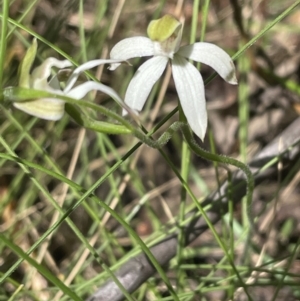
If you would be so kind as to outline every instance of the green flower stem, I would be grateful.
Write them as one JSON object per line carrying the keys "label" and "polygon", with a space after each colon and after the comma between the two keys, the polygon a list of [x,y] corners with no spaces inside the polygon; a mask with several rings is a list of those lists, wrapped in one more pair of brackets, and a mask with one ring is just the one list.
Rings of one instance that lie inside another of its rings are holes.
{"label": "green flower stem", "polygon": [[7,38],[8,15],[9,11],[9,2],[8,0],[4,0],[2,4],[2,17],[0,45],[0,89],[2,86],[3,77],[4,71],[4,65],[6,52]]}
{"label": "green flower stem", "polygon": [[[189,174],[191,153],[190,149],[186,141],[182,140],[181,167],[181,175],[183,180],[187,183]],[[178,237],[177,256],[177,263],[180,267],[182,263],[183,252],[185,245],[185,227],[180,227],[180,231]],[[179,224],[183,224],[185,218],[186,204],[187,192],[183,184],[181,188],[180,206],[179,211]],[[180,291],[184,291],[184,285],[186,276],[187,277],[186,273],[182,270],[178,268],[177,277],[178,284]],[[187,123],[186,118],[179,103],[179,119],[181,123]]]}
{"label": "green flower stem", "polygon": [[107,134],[120,134],[122,135],[127,134],[131,134],[132,132],[131,130],[126,127],[122,125],[114,124],[106,122],[96,120],[86,115],[84,117],[83,114],[77,107],[72,105],[68,103],[66,103],[65,108],[65,110],[77,123],[85,128],[93,130],[97,132],[99,132]]}
{"label": "green flower stem", "polygon": [[[196,154],[210,161],[218,162],[235,166],[242,170],[245,174],[247,179],[247,195],[248,211],[251,204],[254,187],[254,178],[248,166],[237,160],[229,157],[213,154],[201,148],[194,139],[187,124],[183,122],[174,122],[156,141],[135,128],[131,123],[127,121],[119,115],[101,106],[94,103],[82,100],[75,100],[65,96],[52,94],[47,92],[17,87],[10,87],[3,90],[0,96],[4,100],[4,104],[10,101],[28,101],[45,97],[58,98],[63,100],[68,104],[81,106],[90,108],[111,118],[122,124],[117,126],[119,126],[119,131],[114,128],[116,124],[105,123],[105,133],[109,133],[109,128],[111,128],[113,134],[122,133],[131,133],[144,143],[153,148],[160,148],[168,142],[176,131],[181,130],[188,145]],[[69,110],[69,105],[67,107],[72,116],[74,114],[74,119],[82,124],[86,124],[99,132],[103,132],[101,126],[97,127],[97,126],[92,127],[93,123],[91,117],[86,123],[86,116],[80,116],[78,109],[73,109]],[[249,218],[251,223],[252,219],[253,218]]]}
{"label": "green flower stem", "polygon": [[[151,139],[150,134],[146,135],[139,130],[134,126],[119,115],[97,104],[83,100],[75,100],[65,96],[53,94],[46,92],[17,87],[11,87],[3,90],[0,94],[0,98],[4,99],[4,104],[13,101],[28,101],[45,97],[58,98],[64,100],[67,104],[67,111],[73,116],[75,121],[79,121],[83,125],[87,125],[99,132],[103,132],[103,127],[92,126],[93,120],[90,118],[83,115],[80,116],[80,112],[75,106],[82,106],[88,108],[105,115],[119,122],[121,131],[129,131],[142,142],[153,148],[159,149],[168,142],[176,131],[181,130],[186,142],[192,151],[193,151],[199,156],[207,160],[235,166],[242,170],[245,174],[247,179],[247,194],[248,214],[249,224],[253,226],[251,211],[252,196],[254,188],[254,178],[248,166],[239,161],[229,157],[213,154],[201,148],[196,142],[193,137],[189,126],[184,122],[175,122],[156,140]],[[221,241],[219,242],[224,247],[223,249],[231,265],[238,276],[240,281],[243,282],[239,275],[231,258],[230,255]],[[106,124],[105,133],[109,133],[108,129],[111,127],[114,133],[119,133],[114,128],[115,124],[104,123]],[[152,253],[147,254],[153,263]],[[201,211],[205,216],[205,213],[202,209]],[[246,290],[245,291],[247,295],[251,299]],[[167,279],[163,279],[166,281],[167,285],[168,283]],[[171,295],[175,296],[174,291]],[[155,268],[159,268],[156,264]]]}
{"label": "green flower stem", "polygon": [[242,170],[247,178],[247,193],[248,215],[248,219],[251,226],[250,228],[254,227],[252,214],[251,213],[251,208],[252,198],[254,187],[255,181],[254,183],[254,178],[250,169],[247,165],[233,158],[221,155],[214,154],[207,151],[203,149],[197,144],[192,135],[188,126],[183,126],[181,130],[187,142],[192,150],[199,156],[207,160],[217,162],[234,166]]}
{"label": "green flower stem", "polygon": [[[11,87],[3,90],[3,95],[0,95],[4,100],[4,103],[10,101],[26,101],[44,97],[61,98],[68,104],[81,106],[90,108],[109,117],[118,121],[122,125],[117,125],[105,122],[103,128],[101,127],[102,123],[91,119],[81,115],[77,108],[73,108],[67,105],[67,109],[76,122],[77,120],[82,126],[86,125],[90,128],[99,132],[118,134],[119,133],[131,133],[144,143],[153,148],[160,148],[168,142],[176,131],[181,130],[185,139],[192,151],[207,160],[235,166],[242,170],[245,174],[247,179],[247,193],[248,215],[249,222],[253,229],[253,223],[251,215],[251,208],[252,196],[254,188],[254,178],[248,166],[235,159],[228,157],[211,153],[201,148],[196,142],[191,134],[189,126],[184,122],[174,122],[156,141],[135,128],[131,123],[127,121],[119,115],[101,106],[94,103],[82,100],[75,100],[65,96],[52,94],[47,92],[17,87]],[[109,132],[110,129],[113,132]]]}

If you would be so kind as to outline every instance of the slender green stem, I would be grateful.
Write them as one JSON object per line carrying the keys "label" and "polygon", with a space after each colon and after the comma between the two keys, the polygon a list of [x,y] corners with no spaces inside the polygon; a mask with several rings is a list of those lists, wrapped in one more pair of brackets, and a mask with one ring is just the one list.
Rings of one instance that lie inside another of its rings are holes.
{"label": "slender green stem", "polygon": [[202,20],[201,33],[201,37],[200,41],[203,42],[205,37],[207,23],[207,19],[209,14],[209,10],[210,0],[205,0],[204,3],[202,10]]}
{"label": "slender green stem", "polygon": [[192,136],[189,127],[185,126],[183,126],[181,130],[182,130],[183,134],[191,149],[198,155],[210,161],[213,161],[222,163],[235,166],[243,171],[247,179],[247,195],[248,213],[249,221],[252,226],[251,209],[252,198],[254,187],[254,178],[250,169],[247,165],[233,158],[221,155],[213,154],[201,148],[196,142]]}
{"label": "slender green stem", "polygon": [[[182,144],[181,167],[181,176],[184,181],[188,183],[188,177],[190,165],[190,159],[191,155],[190,150],[187,143],[183,139]],[[180,227],[178,238],[179,242],[177,248],[177,263],[179,267],[182,263],[182,255],[185,245],[185,231],[184,227]],[[185,217],[187,192],[184,186],[182,186],[181,189],[180,205],[179,214],[179,221],[181,225],[184,221]],[[180,268],[178,271],[178,283],[180,290],[183,290],[185,281],[186,275]],[[186,118],[184,114],[180,105],[179,106],[179,118],[181,122],[186,122]]]}
{"label": "slender green stem", "polygon": [[[244,56],[239,58],[240,79],[239,82],[238,91],[239,95],[238,99],[239,105],[239,124],[240,122],[239,130],[240,152],[242,162],[247,162],[247,150],[248,134],[249,112],[249,93],[248,80],[247,78],[249,73],[250,65],[248,61],[246,56]],[[246,230],[250,222],[247,213],[248,204],[243,200],[242,204],[242,208],[243,224]]]}
{"label": "slender green stem", "polygon": [[190,44],[191,44],[195,43],[197,34],[198,15],[199,9],[199,4],[200,4],[199,0],[194,0],[193,3],[193,9],[192,22],[191,27],[190,40]]}
{"label": "slender green stem", "polygon": [[9,1],[7,0],[3,0],[2,14],[1,34],[0,47],[0,88],[1,88],[3,83],[4,65],[6,52],[7,36],[8,17],[9,7]]}
{"label": "slender green stem", "polygon": [[123,135],[132,133],[132,131],[126,127],[122,125],[114,124],[106,122],[96,120],[87,115],[84,116],[83,114],[78,107],[67,103],[65,107],[66,112],[80,125],[88,129],[90,129],[97,132],[108,134],[119,134]]}
{"label": "slender green stem", "polygon": [[80,22],[79,31],[81,46],[82,58],[83,62],[85,62],[87,61],[87,57],[86,48],[87,50],[86,43],[85,34],[85,30],[83,22],[84,14],[83,4],[83,0],[80,0],[79,3],[79,16]]}

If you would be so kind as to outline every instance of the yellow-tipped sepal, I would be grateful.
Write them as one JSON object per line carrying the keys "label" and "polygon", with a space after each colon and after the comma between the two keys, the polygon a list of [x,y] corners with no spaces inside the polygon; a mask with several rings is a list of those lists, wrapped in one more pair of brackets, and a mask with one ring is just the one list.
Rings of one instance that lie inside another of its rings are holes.
{"label": "yellow-tipped sepal", "polygon": [[148,26],[147,31],[147,33],[149,37],[152,41],[164,42],[165,41],[173,35],[177,36],[182,26],[182,25],[177,19],[170,15],[165,15],[165,16],[159,19],[151,21]]}

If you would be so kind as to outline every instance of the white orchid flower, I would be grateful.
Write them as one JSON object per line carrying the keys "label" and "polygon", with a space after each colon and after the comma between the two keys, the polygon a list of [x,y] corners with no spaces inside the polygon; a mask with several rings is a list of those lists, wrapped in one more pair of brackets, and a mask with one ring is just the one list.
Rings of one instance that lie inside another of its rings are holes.
{"label": "white orchid flower", "polygon": [[[111,51],[110,58],[113,59],[127,60],[134,57],[153,56],[153,57],[141,65],[132,79],[127,89],[125,97],[125,103],[134,110],[141,111],[150,92],[153,86],[163,73],[169,61],[171,61],[172,69],[172,73],[182,108],[188,122],[195,134],[203,140],[207,126],[207,119],[206,104],[204,90],[204,84],[201,76],[196,67],[187,60],[192,60],[206,64],[213,68],[224,80],[231,84],[237,84],[237,80],[235,74],[235,68],[232,60],[228,54],[216,45],[208,43],[200,42],[186,46],[180,47],[182,31],[183,25],[173,17],[167,14],[163,18],[156,20],[150,22],[147,31],[149,38],[145,37],[133,37],[122,40],[115,45]],[[121,63],[115,63],[110,65],[110,70],[115,70]]]}
{"label": "white orchid flower", "polygon": [[[81,99],[88,93],[93,90],[98,90],[110,96],[115,100],[126,110],[130,110],[124,103],[117,93],[111,88],[98,82],[88,81],[73,88],[73,87],[79,76],[82,72],[102,64],[121,63],[123,60],[106,60],[102,59],[90,61],[76,68],[69,78],[64,89],[62,91],[57,75],[54,76],[49,80],[51,73],[51,69],[55,67],[62,69],[73,66],[71,62],[67,60],[60,60],[51,57],[46,59],[41,65],[35,68],[30,75],[30,70],[36,55],[37,49],[37,42],[35,38],[32,44],[27,51],[20,68],[20,73],[19,86],[21,87],[50,92],[50,93],[67,96],[76,99]],[[62,118],[64,111],[65,102],[58,98],[42,98],[35,100],[31,100],[27,102],[14,102],[13,105],[17,108],[31,115],[48,120],[58,120]]]}

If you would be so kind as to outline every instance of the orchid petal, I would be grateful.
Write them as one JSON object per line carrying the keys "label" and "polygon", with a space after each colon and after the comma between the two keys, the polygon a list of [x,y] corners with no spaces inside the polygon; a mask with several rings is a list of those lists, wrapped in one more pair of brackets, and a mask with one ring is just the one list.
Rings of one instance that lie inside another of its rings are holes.
{"label": "orchid petal", "polygon": [[129,106],[127,106],[114,89],[110,88],[110,87],[98,82],[88,81],[74,88],[68,93],[67,92],[67,96],[76,99],[80,99],[84,97],[85,95],[91,91],[96,90],[104,93],[108,95],[112,98],[127,112],[134,118],[132,119],[136,119],[136,118],[135,114]]}
{"label": "orchid petal", "polygon": [[183,111],[185,115],[190,126],[197,136],[198,136],[203,140],[206,132],[207,124],[207,117],[206,104],[204,90],[204,84],[201,76],[199,72],[195,66],[194,66],[181,56],[175,55],[172,64],[172,73],[179,98]]}
{"label": "orchid petal", "polygon": [[[130,82],[126,92],[125,98],[125,102],[128,106],[134,110],[141,111],[151,90],[153,86],[160,77],[165,69],[168,62],[168,58],[163,56],[157,56],[150,59],[141,65]],[[122,112],[124,116],[127,112]]]}
{"label": "orchid petal", "polygon": [[[112,49],[110,53],[110,58],[112,59],[125,61],[126,60],[137,57],[150,56],[154,55],[154,48],[153,43],[149,38],[145,37],[133,37],[131,38],[127,38],[122,40],[115,45]],[[110,65],[109,69],[111,70],[115,70],[120,64],[121,63],[114,63]]]}
{"label": "orchid petal", "polygon": [[67,82],[64,91],[64,93],[68,93],[71,89],[77,80],[80,74],[85,71],[93,68],[100,65],[105,64],[121,63],[123,60],[103,59],[99,59],[95,60],[89,61],[79,66],[75,69],[70,77]]}
{"label": "orchid petal", "polygon": [[237,84],[237,81],[235,73],[235,67],[233,62],[229,55],[225,51],[219,47],[210,43],[201,42],[181,47],[177,53],[178,54],[188,59],[203,63],[211,67],[226,81],[231,84]]}
{"label": "orchid petal", "polygon": [[31,87],[38,90],[42,90],[52,92],[57,92],[55,89],[55,91],[50,87],[48,82],[48,78],[51,74],[51,68],[54,67],[60,68],[64,68],[72,66],[71,62],[67,60],[62,61],[52,57],[50,57],[45,60],[42,64],[34,69],[31,76]]}
{"label": "orchid petal", "polygon": [[43,98],[37,100],[25,102],[14,102],[13,105],[17,108],[31,115],[42,119],[55,121],[61,119],[64,113],[64,103],[62,100],[51,98]]}
{"label": "orchid petal", "polygon": [[76,99],[80,99],[84,97],[88,93],[94,90],[96,90],[104,93],[108,95],[113,98],[116,102],[122,106],[123,102],[123,101],[117,93],[111,88],[101,83],[91,81],[87,81],[87,82],[77,86],[70,91],[66,94],[69,97]]}

